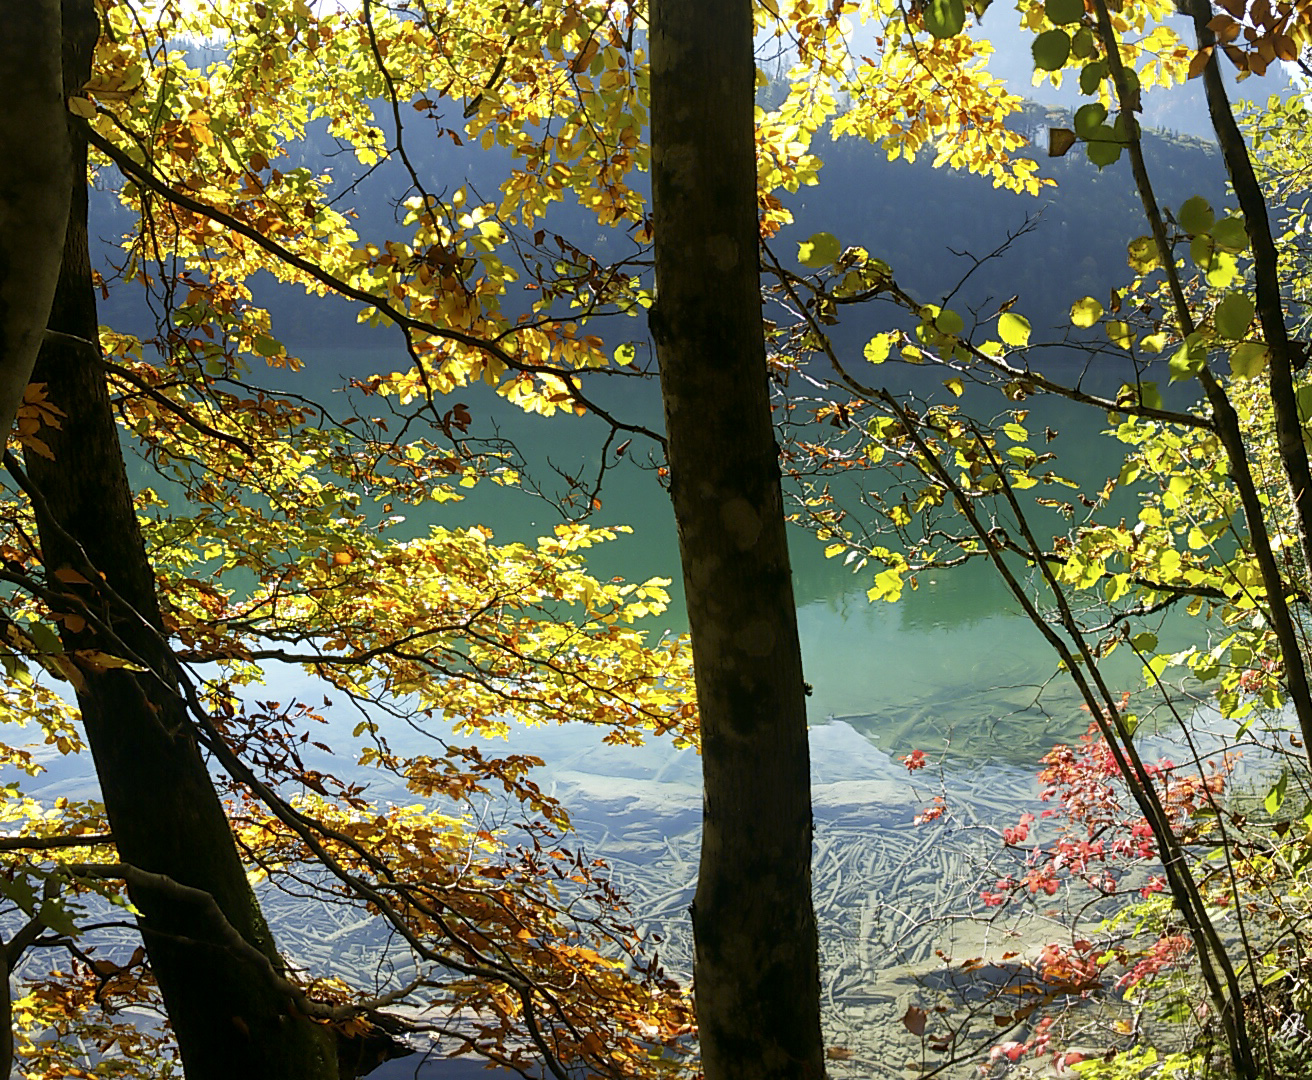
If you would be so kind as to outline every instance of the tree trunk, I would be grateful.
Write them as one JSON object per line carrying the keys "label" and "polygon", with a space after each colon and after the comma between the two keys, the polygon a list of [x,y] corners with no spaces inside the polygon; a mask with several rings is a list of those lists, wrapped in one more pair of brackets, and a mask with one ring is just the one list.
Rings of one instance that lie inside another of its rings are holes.
{"label": "tree trunk", "polygon": [[27,0],[0,4],[0,83],[5,107],[0,112],[0,440],[8,435],[37,357],[57,281],[73,182],[70,148],[65,135],[65,108],[61,77],[60,0]]}
{"label": "tree trunk", "polygon": [[[230,923],[280,969],[281,961],[245,875],[225,817],[175,687],[176,665],[164,641],[153,576],[138,525],[97,350],[54,336],[42,347],[33,378],[46,384],[51,402],[67,414],[59,431],[42,430],[55,460],[27,454],[27,471],[44,501],[37,518],[46,572],[89,560],[131,612],[92,585],[77,586],[87,603],[153,671],[88,673],[78,700],[109,819],[122,861],[210,893]],[[191,906],[148,889],[133,889],[143,937],[190,1080],[267,1077],[271,1080],[337,1080],[337,1064],[332,1031],[293,1012],[288,1001],[254,966],[206,939],[212,932]],[[88,256],[86,183],[76,185],[49,329],[89,342],[98,341],[97,316]],[[79,87],[88,76],[99,23],[92,0],[64,0],[64,85]],[[65,647],[120,653],[121,648],[91,626],[75,632],[63,627]],[[86,176],[86,142],[69,126],[75,175]]]}
{"label": "tree trunk", "polygon": [[703,1065],[708,1080],[822,1077],[817,935],[811,900],[811,817],[805,699],[765,360],[760,294],[753,109],[755,77],[750,0],[653,0],[651,39],[653,189],[657,298],[650,320],[660,365],[671,482],[692,638],[703,741],[704,833],[698,884],[693,907],[695,996]]}

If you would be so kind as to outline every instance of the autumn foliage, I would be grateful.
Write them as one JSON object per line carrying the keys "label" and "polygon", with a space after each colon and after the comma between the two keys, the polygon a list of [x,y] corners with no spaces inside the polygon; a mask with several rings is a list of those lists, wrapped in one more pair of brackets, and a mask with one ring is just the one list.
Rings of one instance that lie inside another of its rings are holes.
{"label": "autumn foliage", "polygon": [[[513,723],[591,723],[612,743],[699,743],[688,641],[648,629],[669,609],[668,579],[601,580],[586,558],[626,527],[567,520],[533,539],[496,537],[459,505],[479,485],[520,486],[525,473],[466,399],[479,382],[513,408],[560,425],[585,412],[601,419],[604,442],[594,476],[567,476],[562,500],[573,514],[604,510],[603,481],[626,453],[666,479],[663,435],[615,405],[626,385],[653,375],[644,320],[652,303],[645,5],[477,0],[319,5],[300,0],[101,0],[93,77],[67,99],[72,125],[92,146],[91,180],[119,200],[112,269],[96,273],[101,299],[137,313],[132,326],[102,327],[97,360],[133,470],[133,500],[155,579],[168,671],[120,649],[65,647],[87,628],[131,615],[100,594],[97,566],[47,561],[37,532],[50,524],[22,463],[55,458],[47,440],[69,418],[34,385],[19,412],[0,523],[3,747],[3,892],[17,1061],[25,1076],[170,1075],[178,1071],[145,952],[98,933],[133,930],[123,885],[141,870],[120,862],[98,801],[26,793],[53,759],[86,754],[72,693],[110,672],[166,683],[224,791],[232,835],[252,880],[374,917],[412,973],[359,983],[290,962],[277,985],[300,1012],[349,1039],[401,1015],[401,1028],[505,1065],[633,1076],[688,1072],[695,1035],[689,994],[667,977],[606,872],[571,836],[568,811],[535,782],[536,759],[484,748]],[[1262,473],[1286,466],[1290,442],[1274,440],[1266,387],[1288,370],[1246,288],[1252,215],[1186,202],[1165,231],[1129,241],[1130,279],[1102,298],[1072,297],[1071,334],[1088,348],[1166,357],[1171,379],[1208,387],[1210,410],[1171,407],[1145,378],[1110,396],[1065,387],[1113,420],[1126,468],[1081,505],[1105,510],[1117,489],[1136,491],[1136,520],[1088,521],[1051,545],[983,522],[916,534],[912,522],[959,505],[1012,508],[1025,490],[1073,520],[1076,506],[1021,402],[1060,389],[1027,359],[1039,335],[1012,301],[975,319],[904,290],[895,266],[831,233],[791,238],[788,195],[823,180],[818,134],[877,142],[891,159],[921,156],[1029,195],[1047,184],[1012,121],[1021,103],[985,70],[990,46],[969,36],[990,4],[763,0],[752,9],[759,40],[787,42],[781,95],[756,115],[757,209],[771,294],[794,318],[770,329],[775,373],[824,370],[816,418],[852,441],[799,440],[820,476],[910,463],[925,482],[910,498],[879,504],[881,540],[845,521],[821,485],[804,494],[802,516],[870,578],[871,600],[895,600],[923,569],[960,558],[1026,562],[1060,596],[1097,589],[1107,604],[1176,604],[1219,621],[1216,641],[1167,654],[1150,631],[1104,635],[1096,650],[1133,649],[1153,680],[1176,670],[1215,686],[1227,717],[1279,704],[1299,664],[1274,551],[1296,567],[1301,546],[1292,510],[1260,536],[1261,509],[1281,500],[1240,487],[1246,439]],[[1078,882],[1104,895],[1159,889],[1139,864],[1211,835],[1227,768],[1126,763],[1133,736],[1119,695],[1087,685],[1096,730],[1043,759],[1051,819],[1020,818],[1001,837],[1022,862],[983,895],[989,905],[1020,892],[1040,901]],[[1137,153],[1139,95],[1200,75],[1215,52],[1252,74],[1302,54],[1309,41],[1307,4],[1223,3],[1203,21],[1218,41],[1183,41],[1167,22],[1174,3],[1024,2],[1038,78],[1075,81],[1088,101],[1056,141],[1102,168]],[[269,279],[309,296],[343,298],[395,345],[377,371],[351,371],[341,394],[319,394],[263,289]],[[1042,954],[1038,995],[1082,995],[1108,982],[1106,952],[1082,938]],[[912,408],[877,385],[881,363],[943,363],[948,400]],[[859,357],[840,356],[825,334],[840,313],[888,300],[902,322],[868,336]],[[1187,937],[1163,932],[1144,948],[1113,950],[1123,990],[1182,962]],[[501,154],[506,171],[495,190],[479,190],[432,167],[431,145]],[[1002,392],[1008,416],[988,430],[956,405],[970,380]],[[396,185],[392,227],[368,233],[361,210],[374,171]],[[579,208],[609,246],[561,234],[553,213]],[[1093,649],[1076,633],[1061,662],[1094,680]],[[1239,880],[1258,880],[1269,853],[1245,847],[1234,859]],[[291,671],[314,692],[279,702],[265,684]],[[1047,1028],[1001,1048],[1004,1061],[1049,1048]],[[375,800],[362,776],[393,779],[412,801]],[[492,797],[514,809],[514,819],[489,826],[479,810]],[[331,160],[307,152],[319,134],[336,141]],[[415,727],[429,738],[421,753],[396,736]],[[1208,366],[1223,358],[1232,373],[1223,391]],[[1198,271],[1186,298],[1175,264]],[[1243,414],[1224,427],[1223,395]],[[874,31],[858,50],[855,23]]]}

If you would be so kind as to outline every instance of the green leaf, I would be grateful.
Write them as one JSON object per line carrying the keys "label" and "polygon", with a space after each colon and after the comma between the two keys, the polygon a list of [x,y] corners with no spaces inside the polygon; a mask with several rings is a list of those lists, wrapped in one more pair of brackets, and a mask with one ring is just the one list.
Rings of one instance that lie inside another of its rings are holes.
{"label": "green leaf", "polygon": [[965,18],[965,6],[963,0],[930,0],[923,10],[924,26],[931,35],[938,39],[950,38],[960,33],[964,26]]}
{"label": "green leaf", "polygon": [[253,347],[257,354],[266,358],[272,358],[281,355],[283,351],[282,345],[275,339],[267,335],[259,335],[254,339]]}
{"label": "green leaf", "polygon": [[1126,85],[1127,93],[1127,98],[1131,101],[1136,101],[1141,91],[1141,84],[1137,73],[1133,67],[1126,66],[1123,71],[1123,77]]}
{"label": "green leaf", "polygon": [[964,391],[964,381],[958,377],[953,377],[943,381],[943,385],[956,397],[961,397]]}
{"label": "green leaf", "polygon": [[1254,378],[1265,369],[1268,358],[1268,349],[1264,344],[1255,342],[1245,342],[1236,346],[1230,353],[1230,365],[1232,374],[1241,378]]}
{"label": "green leaf", "polygon": [[1246,335],[1255,313],[1255,302],[1253,296],[1240,292],[1230,292],[1217,305],[1214,315],[1214,323],[1218,332],[1222,337],[1232,340],[1242,339]]}
{"label": "green leaf", "polygon": [[1072,43],[1070,35],[1064,30],[1054,28],[1037,36],[1032,45],[1032,51],[1035,67],[1040,70],[1055,71],[1063,67],[1069,57]]}
{"label": "green leaf", "polygon": [[1217,247],[1223,250],[1236,253],[1246,250],[1249,246],[1249,240],[1242,217],[1225,217],[1215,222],[1210,229],[1210,234]]}
{"label": "green leaf", "polygon": [[26,633],[38,650],[45,654],[58,655],[63,653],[63,645],[57,632],[47,625],[39,622],[34,622],[26,625]]}
{"label": "green leaf", "polygon": [[25,876],[19,876],[10,881],[0,876],[0,895],[14,902],[28,915],[34,913],[37,903],[37,897],[30,880]]}
{"label": "green leaf", "polygon": [[1086,59],[1096,54],[1095,38],[1091,29],[1082,25],[1074,34],[1071,49],[1072,55],[1079,59]]}
{"label": "green leaf", "polygon": [[1305,417],[1312,416],[1312,384],[1305,384],[1297,389],[1296,394],[1296,399],[1297,411],[1300,416]]}
{"label": "green leaf", "polygon": [[1084,14],[1084,5],[1083,0],[1045,0],[1044,7],[1045,16],[1055,25],[1059,26],[1079,22]]}
{"label": "green leaf", "polygon": [[1264,806],[1268,814],[1275,815],[1279,810],[1285,798],[1289,775],[1288,771],[1284,771],[1265,797]]}
{"label": "green leaf", "polygon": [[816,268],[823,268],[835,262],[841,253],[841,247],[837,238],[828,232],[819,232],[812,235],[809,240],[798,245],[798,261],[807,267]]}
{"label": "green leaf", "polygon": [[934,325],[941,333],[952,335],[959,335],[964,328],[964,321],[960,315],[951,309],[942,309],[934,319]]}
{"label": "green leaf", "polygon": [[1130,242],[1127,248],[1127,261],[1129,266],[1139,274],[1147,274],[1160,265],[1158,251],[1155,242],[1151,236],[1140,236]]}
{"label": "green leaf", "polygon": [[1070,310],[1070,321],[1075,327],[1088,328],[1095,324],[1105,311],[1099,301],[1092,297],[1086,296],[1073,304]]}
{"label": "green leaf", "polygon": [[629,343],[619,345],[615,350],[614,355],[615,362],[621,366],[627,366],[632,364],[636,357],[636,349],[634,345]]}
{"label": "green leaf", "polygon": [[1107,72],[1107,67],[1105,61],[1098,60],[1085,65],[1079,76],[1079,84],[1081,92],[1088,96],[1096,93]]}
{"label": "green leaf", "polygon": [[1160,354],[1165,348],[1169,342],[1170,338],[1169,334],[1165,332],[1159,332],[1145,336],[1140,342],[1140,348],[1147,353]]}
{"label": "green leaf", "polygon": [[1214,289],[1224,289],[1235,282],[1235,278],[1239,277],[1239,261],[1227,251],[1218,251],[1213,254],[1211,263],[1207,269],[1207,283]]}
{"label": "green leaf", "polygon": [[1205,272],[1210,268],[1217,249],[1211,237],[1205,233],[1193,238],[1190,242],[1190,255],[1197,267]]}
{"label": "green leaf", "polygon": [[1205,360],[1206,350],[1200,344],[1187,342],[1180,346],[1170,359],[1168,363],[1171,383],[1186,380],[1193,377],[1200,371]]}
{"label": "green leaf", "polygon": [[1150,652],[1157,648],[1158,641],[1157,637],[1154,633],[1145,631],[1137,634],[1130,638],[1130,645],[1136,650],[1140,652]]}
{"label": "green leaf", "polygon": [[1076,111],[1073,122],[1076,133],[1081,137],[1087,139],[1094,138],[1107,117],[1107,110],[1105,106],[1097,101],[1083,106]]}
{"label": "green leaf", "polygon": [[1086,150],[1089,160],[1100,169],[1115,163],[1120,158],[1124,146],[1113,127],[1103,124],[1086,138]]}
{"label": "green leaf", "polygon": [[1201,196],[1194,196],[1185,201],[1181,206],[1176,216],[1178,223],[1185,232],[1192,236],[1196,236],[1207,232],[1215,220],[1215,215],[1209,202]]}
{"label": "green leaf", "polygon": [[37,915],[43,924],[56,933],[69,938],[77,938],[80,933],[71,913],[61,899],[51,899],[43,902]]}

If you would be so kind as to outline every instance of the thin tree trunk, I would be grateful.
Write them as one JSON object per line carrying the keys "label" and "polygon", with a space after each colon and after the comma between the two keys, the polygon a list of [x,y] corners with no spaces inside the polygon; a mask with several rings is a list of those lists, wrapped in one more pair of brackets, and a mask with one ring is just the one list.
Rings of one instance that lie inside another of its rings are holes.
{"label": "thin tree trunk", "polygon": [[61,0],[3,0],[0,4],[0,84],[5,108],[0,109],[0,440],[9,434],[40,347],[57,281],[73,182],[69,144],[65,134],[65,107],[61,76]]}
{"label": "thin tree trunk", "polygon": [[693,911],[695,996],[703,1066],[708,1080],[822,1077],[824,1069],[820,1027],[817,935],[811,900],[811,814],[804,688],[766,371],[760,296],[753,117],[755,73],[750,0],[654,0],[651,36],[653,188],[657,298],[650,320],[661,369],[671,483],[692,637],[702,730],[705,801],[703,847]]}
{"label": "thin tree trunk", "polygon": [[1269,355],[1269,388],[1273,406],[1277,447],[1286,476],[1294,515],[1293,522],[1306,570],[1312,571],[1312,478],[1293,378],[1293,361],[1280,286],[1278,257],[1265,198],[1256,176],[1248,149],[1234,116],[1221,76],[1215,36],[1208,24],[1212,16],[1209,0],[1187,0],[1185,10],[1192,16],[1199,48],[1213,48],[1202,74],[1209,114],[1252,247],[1256,310]]}
{"label": "thin tree trunk", "polygon": [[[42,430],[55,460],[29,453],[26,468],[38,492],[38,529],[47,572],[92,564],[130,611],[94,584],[74,586],[128,648],[154,670],[146,675],[121,670],[88,674],[77,699],[121,860],[211,894],[230,923],[282,970],[274,942],[247,881],[226,820],[175,686],[176,666],[163,637],[153,575],[138,526],[102,370],[93,349],[69,339],[97,342],[97,317],[87,246],[87,194],[85,182],[75,186],[61,272],[50,319],[51,339],[42,347],[34,377],[47,385],[50,400],[67,415],[58,431]],[[231,1080],[236,1077],[276,1080],[337,1080],[337,1063],[332,1031],[295,1013],[287,1000],[256,967],[216,942],[200,911],[156,890],[131,889],[151,965],[178,1041],[189,1080]],[[87,78],[99,24],[92,0],[64,0],[65,85],[78,86]],[[62,628],[66,647],[121,652],[122,647],[90,625],[78,631]],[[70,126],[75,175],[85,177],[86,145]]]}

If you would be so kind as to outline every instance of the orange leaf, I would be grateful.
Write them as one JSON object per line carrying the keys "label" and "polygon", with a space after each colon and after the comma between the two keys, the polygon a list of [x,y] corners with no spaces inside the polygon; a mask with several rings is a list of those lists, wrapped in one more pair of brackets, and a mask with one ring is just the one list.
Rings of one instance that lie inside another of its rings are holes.
{"label": "orange leaf", "polygon": [[1192,79],[1201,75],[1210,59],[1213,51],[1213,47],[1209,46],[1196,52],[1191,59],[1188,71],[1188,78]]}

